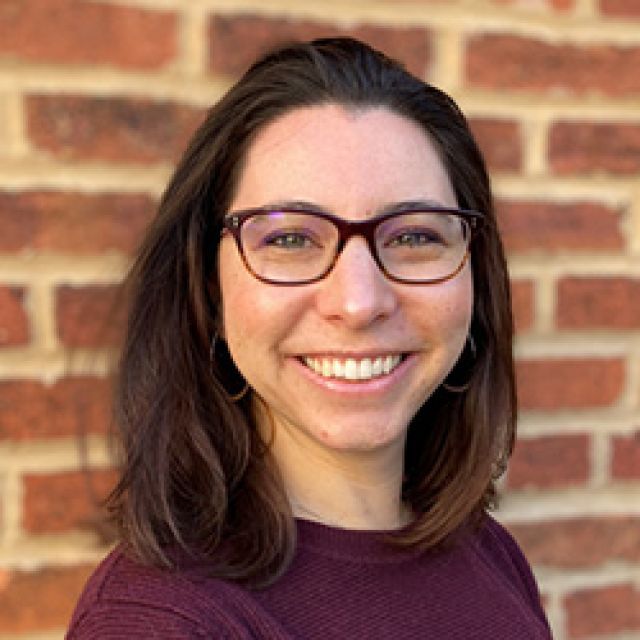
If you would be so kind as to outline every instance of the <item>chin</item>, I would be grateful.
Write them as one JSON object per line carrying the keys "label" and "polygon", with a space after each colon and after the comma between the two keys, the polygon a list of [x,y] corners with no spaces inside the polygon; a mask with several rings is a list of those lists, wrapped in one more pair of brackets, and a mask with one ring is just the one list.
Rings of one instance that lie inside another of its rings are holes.
{"label": "chin", "polygon": [[404,442],[407,429],[403,428],[390,429],[388,425],[363,427],[361,422],[356,426],[346,425],[328,430],[323,428],[316,432],[316,438],[324,446],[332,449],[347,452],[371,452],[391,446],[399,442]]}

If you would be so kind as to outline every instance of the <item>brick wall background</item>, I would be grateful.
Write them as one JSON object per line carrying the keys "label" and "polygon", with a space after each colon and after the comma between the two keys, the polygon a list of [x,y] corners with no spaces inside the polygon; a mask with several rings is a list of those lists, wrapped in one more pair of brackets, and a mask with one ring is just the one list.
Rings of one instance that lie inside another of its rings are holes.
{"label": "brick wall background", "polygon": [[[104,493],[113,480],[105,438],[109,417],[106,365],[118,332],[103,329],[119,281],[178,154],[203,113],[254,55],[274,40],[339,32],[358,35],[406,62],[409,68],[453,94],[469,116],[491,167],[513,279],[518,335],[516,348],[522,410],[519,444],[505,484],[506,495],[499,517],[510,526],[533,562],[557,639],[640,639],[640,165],[640,0],[142,0],[2,0],[0,7],[0,639],[60,640],[81,584],[106,549],[91,498]],[[91,484],[82,472],[83,454],[94,470]],[[84,450],[78,448],[77,434],[88,433]]]}

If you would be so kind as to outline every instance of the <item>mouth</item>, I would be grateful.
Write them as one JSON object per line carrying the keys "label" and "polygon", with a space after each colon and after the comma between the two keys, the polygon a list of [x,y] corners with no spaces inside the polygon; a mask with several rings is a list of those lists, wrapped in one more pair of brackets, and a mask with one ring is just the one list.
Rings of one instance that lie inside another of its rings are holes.
{"label": "mouth", "polygon": [[307,356],[299,359],[303,364],[321,377],[353,381],[363,381],[378,378],[390,374],[406,357],[402,354],[392,354],[372,357],[359,358],[311,357]]}

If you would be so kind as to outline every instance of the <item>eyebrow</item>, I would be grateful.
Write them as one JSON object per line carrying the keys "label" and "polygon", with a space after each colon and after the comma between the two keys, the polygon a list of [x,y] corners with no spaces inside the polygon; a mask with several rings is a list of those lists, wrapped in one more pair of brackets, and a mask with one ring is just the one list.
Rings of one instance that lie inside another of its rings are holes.
{"label": "eyebrow", "polygon": [[[426,199],[416,199],[397,202],[388,204],[379,209],[374,212],[375,216],[399,212],[428,210],[433,209],[445,209],[458,208],[446,205],[438,200]],[[276,201],[257,208],[266,210],[273,210],[284,209],[286,210],[328,214],[333,215],[337,215],[337,213],[319,205],[314,203],[302,200],[290,200],[285,201]]]}
{"label": "eyebrow", "polygon": [[376,212],[378,215],[390,213],[394,213],[398,211],[418,211],[426,209],[446,209],[457,208],[457,206],[454,207],[448,206],[439,201],[430,199],[419,199],[415,200],[408,200],[390,204],[385,206]]}
{"label": "eyebrow", "polygon": [[258,209],[273,210],[283,209],[293,211],[312,212],[319,213],[332,214],[331,211],[317,204],[301,200],[288,201],[280,201],[272,202],[262,206],[258,207]]}

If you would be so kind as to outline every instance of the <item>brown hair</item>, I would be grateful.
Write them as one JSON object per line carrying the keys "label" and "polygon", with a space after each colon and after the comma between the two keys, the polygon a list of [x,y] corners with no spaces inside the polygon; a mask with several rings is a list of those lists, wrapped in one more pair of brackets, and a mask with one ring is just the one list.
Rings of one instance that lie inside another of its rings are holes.
{"label": "brown hair", "polygon": [[248,148],[257,132],[279,116],[298,107],[334,103],[355,108],[383,106],[421,125],[439,151],[461,207],[481,211],[488,222],[473,242],[471,254],[475,296],[471,331],[476,347],[475,358],[466,351],[450,376],[464,379],[464,391],[454,393],[441,386],[425,403],[409,427],[405,459],[406,475],[402,493],[418,516],[411,527],[392,536],[393,543],[433,548],[464,524],[479,518],[495,499],[494,479],[501,473],[512,446],[516,414],[512,352],[512,324],[508,278],[485,165],[463,115],[449,96],[409,74],[401,65],[363,43],[347,38],[332,38],[283,47],[257,61],[210,111],[192,140],[169,183],[128,280],[131,301],[128,328],[122,354],[114,409],[124,456],[121,479],[109,502],[124,541],[140,559],[162,565],[170,565],[170,548],[177,545],[211,562],[213,574],[252,585],[263,585],[275,579],[286,566],[295,545],[293,518],[267,448],[258,435],[248,399],[232,402],[226,389],[234,386],[234,365],[212,368],[208,349],[219,320],[220,294],[216,266],[221,217],[226,213]]}

